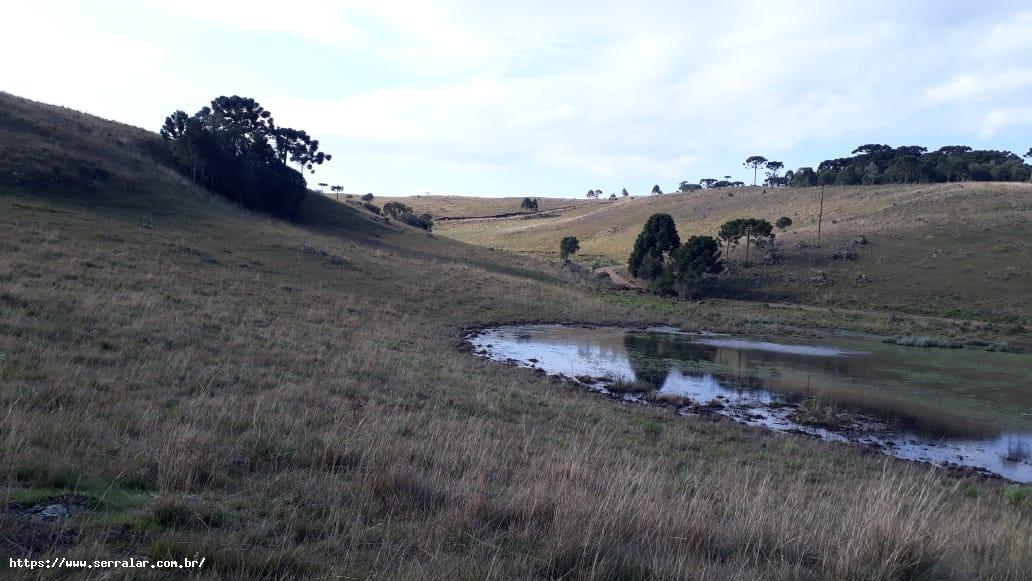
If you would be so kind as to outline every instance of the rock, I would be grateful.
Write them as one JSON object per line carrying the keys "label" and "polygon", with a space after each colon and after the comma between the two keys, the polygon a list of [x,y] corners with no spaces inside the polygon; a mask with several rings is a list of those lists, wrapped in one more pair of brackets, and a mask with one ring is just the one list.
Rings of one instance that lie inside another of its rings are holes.
{"label": "rock", "polygon": [[857,260],[858,254],[849,247],[841,247],[832,254],[832,258],[836,260]]}
{"label": "rock", "polygon": [[823,271],[818,270],[812,272],[811,277],[809,281],[812,286],[822,287],[830,285],[832,281],[830,279]]}
{"label": "rock", "polygon": [[67,518],[70,514],[69,508],[62,504],[53,504],[40,507],[38,513],[41,518],[48,521],[63,518]]}

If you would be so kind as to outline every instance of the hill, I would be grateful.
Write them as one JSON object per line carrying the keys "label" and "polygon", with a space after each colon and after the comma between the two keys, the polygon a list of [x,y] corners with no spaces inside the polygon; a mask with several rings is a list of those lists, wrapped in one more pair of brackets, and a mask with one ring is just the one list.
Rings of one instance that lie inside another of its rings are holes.
{"label": "hill", "polygon": [[[931,319],[836,314],[806,309],[771,310],[761,305],[686,304],[616,293],[538,258],[470,245],[380,219],[355,205],[311,195],[294,223],[241,210],[182,179],[163,163],[160,139],[151,132],[0,94],[0,496],[0,545],[10,558],[205,558],[204,575],[241,578],[353,577],[428,578],[759,578],[897,577],[1018,578],[1030,568],[1029,520],[1022,489],[989,480],[956,476],[838,445],[639,406],[618,405],[532,373],[479,359],[457,348],[466,327],[516,320],[651,323],[719,329],[849,328],[859,330],[944,332],[945,327]],[[63,505],[71,514],[46,519],[33,507]],[[13,576],[34,577],[40,572],[16,568]]]}
{"label": "hill", "polygon": [[[715,235],[722,222],[739,217],[758,217],[774,222],[781,216],[789,216],[794,224],[784,232],[776,232],[781,256],[777,264],[738,271],[723,291],[728,295],[759,300],[780,300],[845,308],[876,309],[956,317],[1008,321],[1027,313],[1027,298],[1032,292],[1032,273],[1021,265],[1032,264],[1032,184],[971,182],[931,185],[826,187],[820,248],[815,248],[820,207],[820,188],[727,188],[586,203],[551,201],[553,211],[495,218],[443,221],[436,227],[439,233],[465,242],[540,255],[556,255],[559,240],[568,234],[579,238],[582,258],[593,264],[625,264],[635,239],[649,215],[660,212],[672,214],[683,237],[696,234]],[[455,201],[460,210],[440,209],[448,201],[414,197],[406,201],[419,210],[442,216],[499,214],[519,207],[517,202],[508,207],[496,201]],[[833,254],[846,247],[856,259],[835,260]],[[815,285],[811,281],[817,271],[823,272],[829,284]],[[869,244],[854,245],[853,241],[862,236]],[[741,247],[732,258],[744,259]]]}

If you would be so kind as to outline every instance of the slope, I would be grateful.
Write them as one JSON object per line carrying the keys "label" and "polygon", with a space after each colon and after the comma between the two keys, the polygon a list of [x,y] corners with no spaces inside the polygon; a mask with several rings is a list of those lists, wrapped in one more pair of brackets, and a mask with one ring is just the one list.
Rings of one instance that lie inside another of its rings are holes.
{"label": "slope", "polygon": [[[887,577],[928,575],[1016,578],[1028,570],[1030,513],[998,482],[963,480],[841,446],[611,403],[550,382],[536,374],[489,363],[456,349],[463,326],[524,319],[711,324],[740,328],[759,314],[745,305],[731,312],[647,301],[641,309],[533,258],[475,247],[376,219],[354,206],[314,197],[294,225],[244,212],[187,184],[163,166],[155,135],[69,111],[0,95],[0,141],[4,148],[0,207],[0,472],[3,477],[0,543],[12,558],[206,558],[205,574],[242,578],[347,577],[441,578],[840,577],[862,569]],[[71,507],[71,516],[50,521],[34,517],[30,507],[53,503]]]}
{"label": "slope", "polygon": [[[742,298],[777,300],[851,308],[868,308],[950,316],[1009,320],[1027,313],[1027,298],[1032,292],[1032,243],[1032,184],[963,183],[905,186],[832,187],[825,190],[820,249],[806,247],[816,245],[821,191],[817,188],[763,190],[759,188],[721,189],[583,204],[531,219],[522,216],[499,219],[440,222],[438,232],[462,241],[509,250],[554,255],[561,237],[572,234],[580,239],[582,257],[593,257],[596,262],[623,264],[642,225],[652,213],[663,212],[672,214],[683,236],[698,234],[714,235],[723,221],[740,217],[759,217],[773,222],[783,215],[793,219],[793,226],[779,235],[781,258],[776,265],[738,271],[724,292]],[[833,255],[845,246],[857,256],[836,260]],[[818,271],[825,273],[826,283],[818,285],[811,282]],[[862,235],[870,244],[854,246],[852,241]],[[732,258],[740,262],[745,256],[740,247]],[[422,211],[421,198],[410,203]]]}

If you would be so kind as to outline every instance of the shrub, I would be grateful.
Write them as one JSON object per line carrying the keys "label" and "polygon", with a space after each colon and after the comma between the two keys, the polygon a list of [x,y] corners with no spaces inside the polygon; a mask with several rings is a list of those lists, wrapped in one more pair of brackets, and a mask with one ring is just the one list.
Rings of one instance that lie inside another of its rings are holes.
{"label": "shrub", "polygon": [[793,222],[791,218],[786,216],[782,216],[777,220],[775,224],[779,229],[783,231],[792,225]]}
{"label": "shrub", "polygon": [[432,231],[433,223],[432,215],[428,214],[416,215],[411,207],[403,203],[397,202],[389,202],[383,206],[382,210],[385,215],[389,216],[409,225],[429,231]]}
{"label": "shrub", "polygon": [[363,195],[360,199],[365,202],[370,202],[374,199],[374,195],[372,193],[368,193]]}
{"label": "shrub", "polygon": [[569,256],[576,253],[579,249],[579,240],[573,236],[565,236],[560,242],[560,256],[563,261],[568,261]]}

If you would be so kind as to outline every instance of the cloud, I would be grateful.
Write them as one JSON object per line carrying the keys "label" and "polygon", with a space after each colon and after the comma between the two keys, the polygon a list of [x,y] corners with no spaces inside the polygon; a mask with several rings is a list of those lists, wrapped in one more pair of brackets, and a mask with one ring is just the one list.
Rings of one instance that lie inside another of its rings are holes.
{"label": "cloud", "polygon": [[1032,68],[1016,68],[1000,71],[987,71],[960,73],[954,76],[947,81],[924,90],[923,97],[924,101],[931,105],[940,105],[946,103],[968,99],[976,99],[990,97],[998,97],[1002,94],[1025,88],[1032,84]]}
{"label": "cloud", "polygon": [[1032,106],[1025,106],[1023,107],[1013,107],[993,110],[983,115],[980,120],[980,135],[983,137],[990,137],[995,135],[1003,130],[1018,127],[1032,127]]}
{"label": "cloud", "polygon": [[470,190],[472,177],[506,173],[519,191],[570,189],[593,180],[643,183],[742,173],[740,158],[756,153],[785,161],[791,167],[843,154],[862,141],[931,143],[949,127],[951,140],[996,135],[1027,121],[1026,93],[1032,81],[1032,14],[1019,3],[867,2],[863,3],[727,1],[702,5],[674,1],[562,3],[528,0],[515,4],[446,0],[381,2],[316,0],[286,4],[269,0],[146,0],[86,9],[73,2],[21,3],[12,8],[19,23],[0,42],[7,55],[33,47],[33,58],[0,62],[5,89],[152,126],[171,108],[193,109],[220,92],[251,94],[276,113],[277,121],[309,130],[336,156],[321,179],[358,184],[355,189],[380,191],[413,181],[381,173],[384,167],[442,168],[435,184],[454,179],[456,189]]}

